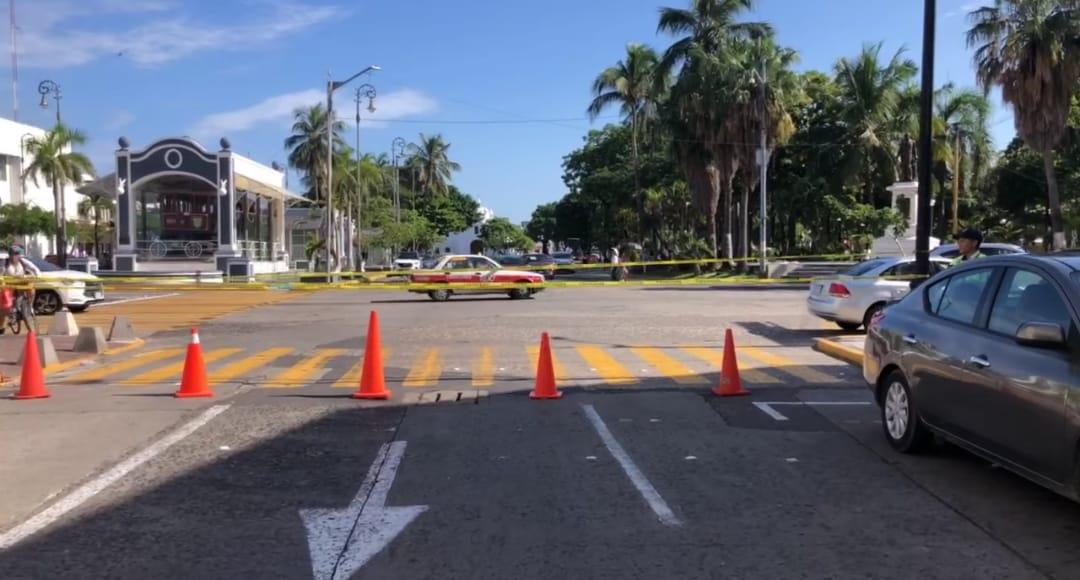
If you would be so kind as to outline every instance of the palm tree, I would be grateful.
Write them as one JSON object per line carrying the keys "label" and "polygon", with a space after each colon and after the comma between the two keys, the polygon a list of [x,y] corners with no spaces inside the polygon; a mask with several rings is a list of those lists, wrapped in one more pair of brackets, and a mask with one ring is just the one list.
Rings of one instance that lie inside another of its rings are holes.
{"label": "palm tree", "polygon": [[866,45],[855,59],[841,58],[835,66],[836,78],[845,102],[843,117],[847,130],[847,136],[844,157],[845,181],[861,181],[864,203],[874,203],[875,171],[883,172],[886,181],[895,181],[895,155],[894,144],[903,123],[897,121],[903,117],[906,88],[918,71],[913,60],[903,58],[904,48],[899,49],[886,64],[881,64],[882,43]]}
{"label": "palm tree", "polygon": [[772,32],[768,23],[736,22],[737,15],[753,8],[753,0],[691,0],[688,9],[661,7],[658,30],[679,37],[664,53],[658,65],[657,78],[666,78],[678,66],[679,70],[665,114],[674,134],[676,157],[682,167],[697,207],[707,215],[707,236],[713,255],[717,255],[717,212],[721,194],[724,198],[724,243],[726,256],[732,257],[731,183],[737,168],[736,152],[727,138],[730,132],[728,110],[734,99],[731,77],[735,68],[725,48],[735,40],[758,38]]}
{"label": "palm tree", "polygon": [[618,105],[624,117],[630,124],[634,178],[634,195],[637,202],[640,219],[639,239],[644,237],[646,216],[644,209],[644,193],[641,189],[640,176],[639,135],[648,120],[655,118],[660,94],[666,89],[666,79],[657,77],[656,72],[659,61],[657,53],[651,48],[637,43],[629,43],[626,49],[626,57],[600,73],[593,84],[594,98],[587,110],[591,120],[595,120],[603,110],[610,106]]}
{"label": "palm tree", "polygon": [[[290,134],[283,143],[288,153],[288,162],[290,166],[302,172],[304,185],[309,188],[308,197],[316,200],[325,198],[327,167],[327,127],[328,117],[325,109],[320,103],[306,108],[299,108],[294,111],[294,121]],[[334,140],[334,149],[338,151],[345,148],[346,144],[342,135],[345,125],[343,121],[335,119],[333,128]]]}
{"label": "palm tree", "polygon": [[448,156],[449,143],[445,142],[441,134],[437,134],[430,137],[420,134],[420,140],[418,144],[410,144],[409,149],[411,154],[410,158],[406,164],[414,168],[419,188],[429,194],[443,194],[447,192],[452,173],[461,170],[460,164],[450,160]]}
{"label": "palm tree", "polygon": [[[951,154],[949,161],[953,171],[951,214],[951,231],[955,236],[959,231],[959,222],[958,211],[961,192],[966,192],[968,184],[977,181],[985,169],[990,147],[990,139],[987,124],[990,112],[990,104],[985,95],[973,90],[957,90],[951,82],[938,89],[936,96],[936,115],[944,126],[944,137],[949,146]],[[944,207],[939,215],[944,216]],[[943,222],[941,231],[945,231]]]}
{"label": "palm tree", "polygon": [[1065,134],[1071,100],[1080,79],[1080,0],[995,0],[994,5],[980,8],[968,14],[973,25],[967,33],[968,47],[976,47],[974,57],[978,82],[987,91],[993,86],[1001,87],[1003,100],[1013,107],[1016,132],[1032,148],[1042,154],[1047,186],[1054,249],[1066,248],[1058,185],[1054,170],[1054,150]]}
{"label": "palm tree", "polygon": [[100,230],[100,220],[111,212],[114,206],[112,199],[99,193],[91,193],[79,202],[77,210],[81,219],[93,219],[93,256],[100,258],[100,238],[99,234]]}
{"label": "palm tree", "polygon": [[56,252],[60,266],[66,267],[67,248],[66,229],[66,211],[62,189],[69,184],[74,185],[82,183],[86,177],[95,175],[92,164],[84,154],[72,151],[72,146],[85,144],[86,138],[82,132],[57,124],[54,128],[40,137],[33,137],[25,141],[25,153],[34,159],[25,169],[21,177],[24,182],[28,177],[38,186],[40,178],[44,178],[53,188],[56,225]]}

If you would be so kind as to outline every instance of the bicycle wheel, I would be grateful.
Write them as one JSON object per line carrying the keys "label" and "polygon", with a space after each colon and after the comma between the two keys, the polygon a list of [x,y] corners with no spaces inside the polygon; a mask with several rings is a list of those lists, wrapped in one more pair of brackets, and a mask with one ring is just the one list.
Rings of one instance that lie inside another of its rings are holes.
{"label": "bicycle wheel", "polygon": [[29,300],[23,300],[21,307],[21,318],[24,326],[29,330],[37,332],[36,319],[32,306]]}
{"label": "bicycle wheel", "polygon": [[17,335],[21,333],[23,322],[21,316],[16,308],[10,313],[7,319],[7,324],[13,334]]}

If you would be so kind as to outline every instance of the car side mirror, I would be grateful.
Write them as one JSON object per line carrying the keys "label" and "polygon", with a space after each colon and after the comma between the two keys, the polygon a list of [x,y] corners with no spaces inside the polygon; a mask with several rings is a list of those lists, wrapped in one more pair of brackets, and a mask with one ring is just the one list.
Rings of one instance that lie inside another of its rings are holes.
{"label": "car side mirror", "polygon": [[1015,338],[1018,343],[1025,346],[1048,347],[1063,347],[1066,343],[1064,329],[1059,324],[1040,322],[1029,322],[1021,325],[1017,331]]}

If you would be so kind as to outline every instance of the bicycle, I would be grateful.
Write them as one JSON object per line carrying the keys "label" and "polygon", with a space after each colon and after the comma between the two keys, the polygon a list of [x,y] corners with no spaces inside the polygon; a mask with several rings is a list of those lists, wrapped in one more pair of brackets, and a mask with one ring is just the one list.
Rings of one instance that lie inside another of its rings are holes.
{"label": "bicycle", "polygon": [[[36,320],[31,303],[25,291],[17,291],[14,306],[8,314],[6,322],[6,327],[11,329],[12,333],[16,335],[20,334],[23,328],[32,329],[36,329]],[[0,334],[3,334],[5,330],[4,325],[0,325]]]}

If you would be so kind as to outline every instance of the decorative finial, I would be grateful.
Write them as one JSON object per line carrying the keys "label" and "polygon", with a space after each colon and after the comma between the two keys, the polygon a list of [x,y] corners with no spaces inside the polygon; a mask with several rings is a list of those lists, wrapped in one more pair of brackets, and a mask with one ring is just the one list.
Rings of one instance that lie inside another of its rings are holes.
{"label": "decorative finial", "polygon": [[230,150],[231,146],[230,142],[227,138],[223,137],[220,140],[220,145],[223,151],[224,150]]}
{"label": "decorative finial", "polygon": [[130,145],[129,140],[125,137],[121,136],[118,140],[119,147],[124,150],[128,149]]}

